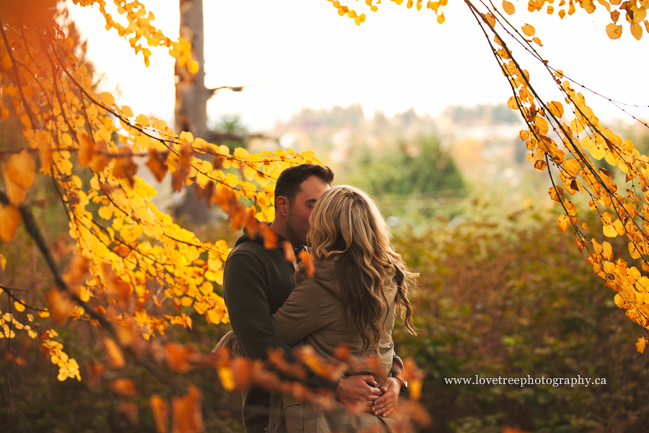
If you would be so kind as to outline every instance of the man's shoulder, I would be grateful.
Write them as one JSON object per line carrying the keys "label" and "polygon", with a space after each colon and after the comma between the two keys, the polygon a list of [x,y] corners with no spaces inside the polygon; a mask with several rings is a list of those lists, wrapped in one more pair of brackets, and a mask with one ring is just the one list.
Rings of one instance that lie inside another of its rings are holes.
{"label": "man's shoulder", "polygon": [[228,257],[229,258],[239,255],[251,255],[260,257],[267,256],[270,250],[265,249],[263,245],[254,241],[250,240],[243,242],[237,243],[230,253]]}
{"label": "man's shoulder", "polygon": [[237,243],[228,256],[226,262],[244,258],[247,259],[255,259],[260,262],[270,263],[278,260],[278,250],[272,249],[266,249],[262,243],[250,240],[243,242],[237,242]]}

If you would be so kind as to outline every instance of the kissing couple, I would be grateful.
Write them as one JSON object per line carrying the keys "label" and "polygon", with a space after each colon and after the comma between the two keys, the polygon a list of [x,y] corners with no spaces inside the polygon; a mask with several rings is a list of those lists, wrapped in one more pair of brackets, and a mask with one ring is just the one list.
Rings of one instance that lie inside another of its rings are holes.
{"label": "kissing couple", "polygon": [[[312,164],[300,164],[284,169],[275,184],[275,216],[269,228],[278,236],[277,248],[265,249],[263,237],[245,234],[238,239],[225,264],[223,292],[233,330],[224,336],[216,347],[228,346],[234,354],[266,361],[269,348],[283,350],[287,361],[293,361],[292,352],[294,346],[309,345],[322,359],[331,360],[337,348],[344,343],[355,357],[377,356],[385,374],[377,378],[367,371],[349,371],[336,383],[312,372],[302,383],[314,390],[330,390],[339,403],[362,403],[367,409],[360,414],[352,414],[341,404],[326,410],[317,405],[278,393],[269,394],[254,385],[243,392],[244,427],[247,433],[322,432],[392,431],[390,415],[396,407],[398,398],[407,388],[407,383],[399,376],[404,365],[395,353],[391,335],[397,314],[402,314],[407,330],[414,334],[408,291],[416,275],[409,272],[401,257],[391,247],[389,229],[377,206],[367,194],[356,188],[344,185],[331,187],[333,173],[328,167]],[[304,266],[286,261],[283,242],[289,241],[297,253],[307,247],[313,256],[315,271],[312,278],[308,277]]]}

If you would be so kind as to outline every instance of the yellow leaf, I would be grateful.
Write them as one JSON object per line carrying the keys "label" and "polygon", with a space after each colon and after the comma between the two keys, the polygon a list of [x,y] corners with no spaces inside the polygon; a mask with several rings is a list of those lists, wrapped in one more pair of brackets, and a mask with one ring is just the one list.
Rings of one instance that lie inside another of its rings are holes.
{"label": "yellow leaf", "polygon": [[137,116],[135,120],[136,123],[143,127],[146,127],[150,125],[150,121],[148,117],[142,114],[141,114]]}
{"label": "yellow leaf", "polygon": [[626,231],[623,224],[621,220],[618,219],[612,224],[616,232],[619,236],[624,236],[626,233]]}
{"label": "yellow leaf", "polygon": [[3,271],[5,270],[5,268],[7,261],[5,257],[1,254],[0,255],[0,265]]}
{"label": "yellow leaf", "polygon": [[249,158],[249,153],[246,149],[239,147],[234,150],[234,157],[241,160],[248,160]]}
{"label": "yellow leaf", "polygon": [[114,105],[114,98],[111,93],[106,92],[102,92],[100,95],[101,101],[105,104],[110,106]]}
{"label": "yellow leaf", "polygon": [[121,107],[124,116],[129,117],[133,117],[133,113],[132,109],[128,106],[125,105]]}
{"label": "yellow leaf", "polygon": [[112,208],[108,206],[104,206],[98,209],[98,215],[102,218],[106,220],[109,220],[112,216],[112,212],[113,214]]}
{"label": "yellow leaf", "polygon": [[509,15],[511,15],[515,13],[515,9],[514,5],[510,2],[506,0],[503,0],[502,6],[505,12]]}
{"label": "yellow leaf", "polygon": [[564,207],[565,205],[566,210],[570,216],[575,216],[577,212],[577,209],[575,205],[571,201],[566,199],[564,202]]}
{"label": "yellow leaf", "polygon": [[540,135],[544,135],[548,132],[549,128],[548,122],[543,118],[537,115],[535,119],[535,124],[538,129],[538,131]]}
{"label": "yellow leaf", "polygon": [[565,234],[570,225],[570,219],[565,215],[561,215],[556,221],[558,225]]}
{"label": "yellow leaf", "polygon": [[542,47],[543,45],[540,39],[541,38],[535,37],[532,38],[533,42],[534,42],[538,45]]}
{"label": "yellow leaf", "polygon": [[613,253],[611,244],[606,241],[605,240],[602,244],[602,249],[603,249],[602,253],[603,257],[607,259],[608,260],[612,260],[613,258]]}
{"label": "yellow leaf", "polygon": [[596,145],[590,148],[590,152],[594,159],[600,160],[606,155],[606,151],[604,147],[603,146],[601,147]]}
{"label": "yellow leaf", "polygon": [[14,305],[15,309],[19,312],[23,312],[25,310],[25,306],[21,303],[17,301],[14,301]]}
{"label": "yellow leaf", "polygon": [[197,61],[195,60],[191,60],[188,65],[188,69],[191,74],[196,74],[199,70],[199,65]]}
{"label": "yellow leaf", "polygon": [[645,349],[647,340],[646,341],[645,337],[641,337],[643,338],[639,338],[636,344],[637,351],[641,353],[643,353]]}
{"label": "yellow leaf", "polygon": [[638,24],[634,23],[630,25],[630,29],[631,33],[634,37],[636,40],[640,40],[642,37],[643,32],[642,27]]}
{"label": "yellow leaf", "polygon": [[573,176],[577,176],[577,173],[578,175],[580,169],[580,165],[578,161],[574,159],[570,158],[564,161],[564,168]]}
{"label": "yellow leaf", "polygon": [[563,115],[564,111],[563,106],[560,102],[556,101],[551,101],[547,106],[549,110],[553,115],[559,119],[561,119]]}
{"label": "yellow leaf", "polygon": [[194,139],[194,138],[193,134],[189,131],[182,131],[179,136],[179,140],[182,142],[180,143],[185,142],[191,144],[193,143]]}
{"label": "yellow leaf", "polygon": [[570,129],[575,133],[579,133],[583,131],[585,127],[584,123],[578,119],[573,119],[570,124]]}
{"label": "yellow leaf", "polygon": [[523,33],[527,36],[530,37],[534,36],[535,32],[535,28],[529,24],[525,24],[522,28]]}
{"label": "yellow leaf", "polygon": [[444,13],[443,12],[438,15],[437,17],[437,21],[439,24],[443,24],[445,21]]}
{"label": "yellow leaf", "polygon": [[612,224],[607,225],[603,226],[603,231],[604,235],[608,237],[613,238],[617,237],[617,232]]}
{"label": "yellow leaf", "polygon": [[581,142],[581,144],[582,148],[586,150],[590,149],[595,146],[595,144],[589,136],[584,136]]}
{"label": "yellow leaf", "polygon": [[628,245],[628,247],[630,254],[633,259],[637,259],[641,257],[641,253],[638,248],[634,242],[630,242]]}
{"label": "yellow leaf", "polygon": [[606,27],[606,32],[609,38],[612,39],[618,39],[621,37],[623,29],[621,25],[617,25],[613,23],[609,23]]}

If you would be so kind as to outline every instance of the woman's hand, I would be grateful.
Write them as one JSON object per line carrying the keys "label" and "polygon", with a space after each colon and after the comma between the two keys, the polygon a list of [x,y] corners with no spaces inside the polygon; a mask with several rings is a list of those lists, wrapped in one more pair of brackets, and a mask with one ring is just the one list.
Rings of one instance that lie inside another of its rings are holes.
{"label": "woman's hand", "polygon": [[379,398],[375,400],[370,410],[375,416],[387,417],[392,413],[397,406],[398,399],[401,388],[401,382],[397,379],[393,377],[388,377],[387,380],[380,389],[383,394]]}
{"label": "woman's hand", "polygon": [[349,404],[355,404],[363,401],[368,409],[381,395],[382,393],[381,389],[375,387],[377,383],[372,375],[357,375],[355,376],[349,376],[340,380],[335,397],[341,402]]}

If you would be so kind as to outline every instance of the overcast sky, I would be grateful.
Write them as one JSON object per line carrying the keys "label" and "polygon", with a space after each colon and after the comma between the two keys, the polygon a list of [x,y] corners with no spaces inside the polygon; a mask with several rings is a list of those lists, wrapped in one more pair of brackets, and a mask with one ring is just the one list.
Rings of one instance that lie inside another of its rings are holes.
{"label": "overcast sky", "polygon": [[[238,113],[251,129],[269,129],[280,119],[286,119],[303,107],[320,108],[360,102],[369,117],[377,108],[390,115],[414,107],[417,112],[437,114],[449,104],[504,103],[512,93],[497,65],[480,30],[462,1],[454,0],[445,9],[446,22],[439,26],[432,11],[409,9],[385,0],[376,13],[369,12],[366,22],[358,28],[351,19],[339,17],[335,8],[327,0],[205,0],[205,33],[206,83],[208,87],[257,84],[240,93],[221,91],[209,102],[208,111],[212,120],[229,113]],[[649,60],[647,53],[649,35],[638,42],[631,36],[624,18],[624,34],[620,40],[611,41],[604,32],[607,13],[601,5],[591,16],[578,7],[577,14],[565,19],[526,11],[527,1],[515,1],[518,12],[509,19],[519,27],[528,22],[534,25],[544,45],[539,51],[550,63],[584,84],[613,99],[644,106],[649,105],[649,87],[646,83]],[[134,55],[127,41],[104,29],[105,22],[98,11],[71,5],[70,10],[83,35],[89,42],[89,55],[99,71],[106,74],[102,90],[121,90],[120,102],[132,107],[134,111],[172,121],[174,100],[173,60],[164,49],[154,49],[150,68],[144,67],[142,57]],[[155,24],[171,37],[178,36],[178,0],[142,1],[156,16]],[[620,111],[585,92],[587,101],[603,119],[624,116]],[[547,92],[547,77],[522,54],[520,47],[513,47],[531,73],[533,84]],[[347,1],[351,7],[363,10],[363,1]],[[548,93],[547,100],[559,99],[556,93]],[[646,116],[648,111],[635,109],[636,115]]]}

